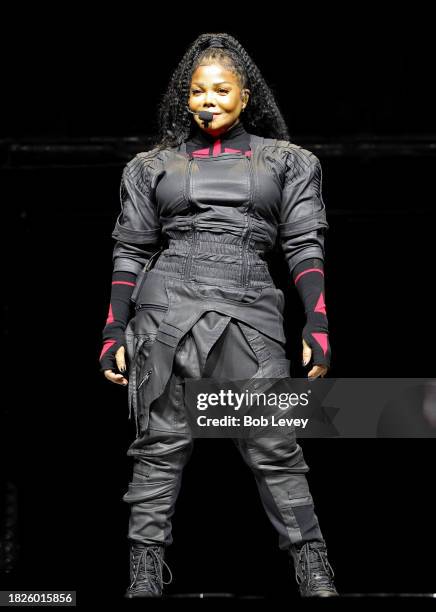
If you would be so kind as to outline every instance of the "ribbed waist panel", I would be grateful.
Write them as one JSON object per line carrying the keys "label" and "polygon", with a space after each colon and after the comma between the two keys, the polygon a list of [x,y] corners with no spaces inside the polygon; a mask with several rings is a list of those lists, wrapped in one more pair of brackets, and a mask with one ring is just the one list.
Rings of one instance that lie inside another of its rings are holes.
{"label": "ribbed waist panel", "polygon": [[240,287],[253,287],[274,286],[267,264],[259,255],[263,252],[247,248],[240,236],[217,234],[211,236],[210,232],[198,234],[194,237],[187,239],[184,232],[184,239],[171,239],[167,248],[161,253],[154,267],[156,271],[165,273],[171,276],[189,281],[214,285]]}
{"label": "ribbed waist panel", "polygon": [[239,228],[228,228],[234,229],[235,233],[218,231],[217,232],[201,230],[202,231],[184,230],[172,230],[167,232],[167,236],[170,248],[180,249],[188,247],[188,249],[195,239],[199,249],[203,251],[208,251],[215,252],[215,249],[222,245],[230,249],[233,245],[237,250],[233,251],[229,250],[228,252],[237,252],[238,249],[247,248],[249,252],[256,253],[259,258],[265,253],[268,245],[256,242],[251,238],[248,246],[244,241]]}

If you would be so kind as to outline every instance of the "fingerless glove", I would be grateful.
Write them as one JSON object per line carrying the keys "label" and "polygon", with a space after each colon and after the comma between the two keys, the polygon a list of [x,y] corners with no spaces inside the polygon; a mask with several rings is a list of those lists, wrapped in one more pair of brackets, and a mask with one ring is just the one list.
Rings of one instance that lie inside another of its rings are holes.
{"label": "fingerless glove", "polygon": [[302,336],[312,350],[312,359],[313,365],[323,365],[330,368],[331,352],[328,333],[328,323],[325,300],[324,279],[324,272],[323,261],[318,258],[311,258],[301,262],[293,269],[293,279],[299,295],[303,303],[306,315],[306,323],[303,329]]}
{"label": "fingerless glove", "polygon": [[116,352],[121,346],[125,346],[125,330],[130,317],[131,303],[130,298],[136,283],[136,273],[124,271],[114,271],[112,275],[112,281],[109,310],[105,326],[102,333],[103,345],[99,359],[101,372],[108,369],[118,372],[115,357]]}

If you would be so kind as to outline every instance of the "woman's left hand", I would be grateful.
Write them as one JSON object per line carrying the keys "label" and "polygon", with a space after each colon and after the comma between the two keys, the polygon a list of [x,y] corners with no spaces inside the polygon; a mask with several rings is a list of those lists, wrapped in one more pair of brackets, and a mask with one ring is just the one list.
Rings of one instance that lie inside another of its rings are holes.
{"label": "woman's left hand", "polygon": [[[314,365],[308,373],[308,379],[314,379],[319,377],[324,378],[328,370],[327,366],[319,365]],[[307,365],[310,361],[312,357],[312,350],[304,339],[302,340],[303,346],[303,362]]]}

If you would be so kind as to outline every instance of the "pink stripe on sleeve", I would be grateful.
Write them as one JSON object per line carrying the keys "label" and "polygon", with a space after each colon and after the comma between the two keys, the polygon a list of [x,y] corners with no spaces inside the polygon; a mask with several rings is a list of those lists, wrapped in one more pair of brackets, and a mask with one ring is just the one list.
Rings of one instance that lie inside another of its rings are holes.
{"label": "pink stripe on sleeve", "polygon": [[316,305],[314,309],[314,312],[319,312],[325,315],[326,315],[326,305],[324,299],[323,293],[321,292]]}
{"label": "pink stripe on sleeve", "polygon": [[318,272],[322,274],[324,276],[324,271],[318,268],[310,268],[303,271],[299,274],[297,276],[294,282],[295,282],[295,285],[301,277],[306,274],[310,272]]}
{"label": "pink stripe on sleeve", "polygon": [[114,322],[113,310],[112,309],[112,304],[110,304],[108,314],[107,321],[106,319],[106,324],[110,324]]}
{"label": "pink stripe on sleeve", "polygon": [[325,356],[327,352],[328,348],[328,335],[325,333],[318,332],[320,333],[313,332],[311,334],[321,347]]}
{"label": "pink stripe on sleeve", "polygon": [[112,285],[122,284],[123,285],[135,286],[137,284],[127,281],[112,281]]}
{"label": "pink stripe on sleeve", "polygon": [[116,343],[116,340],[109,340],[104,343],[99,359],[101,359],[108,349]]}

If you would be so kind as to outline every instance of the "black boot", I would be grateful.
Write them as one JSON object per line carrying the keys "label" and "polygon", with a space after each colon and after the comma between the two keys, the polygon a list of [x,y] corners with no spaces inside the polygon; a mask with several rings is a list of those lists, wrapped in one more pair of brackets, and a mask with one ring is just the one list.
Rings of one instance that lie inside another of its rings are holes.
{"label": "black boot", "polygon": [[[168,566],[164,561],[164,547],[159,545],[145,545],[134,541],[130,546],[130,577],[131,583],[125,594],[125,598],[152,597],[157,598],[162,596],[162,592],[163,584],[169,584],[172,580],[171,572]],[[169,582],[163,582],[162,573],[163,565],[167,566],[170,576]]]}
{"label": "black boot", "polygon": [[333,581],[334,575],[333,570],[327,558],[327,550],[324,543],[315,541],[307,543],[292,553],[294,560],[295,574],[301,597],[324,597],[339,596]]}

